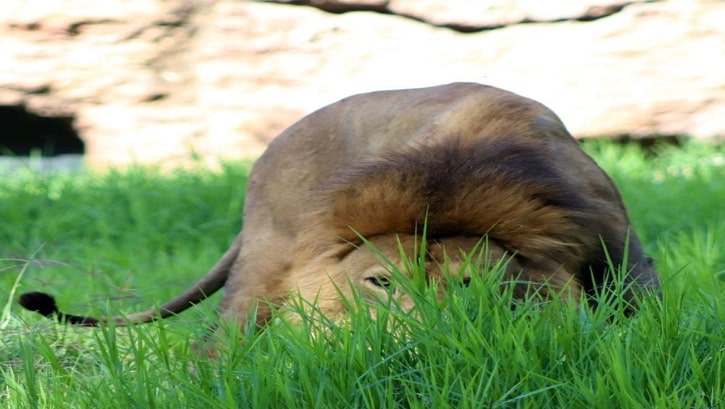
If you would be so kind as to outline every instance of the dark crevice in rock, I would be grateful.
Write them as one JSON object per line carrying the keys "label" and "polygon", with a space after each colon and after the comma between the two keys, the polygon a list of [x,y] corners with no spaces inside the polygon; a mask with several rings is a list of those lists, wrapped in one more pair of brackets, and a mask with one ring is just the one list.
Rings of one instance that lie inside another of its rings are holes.
{"label": "dark crevice in rock", "polygon": [[374,5],[362,3],[345,3],[331,2],[323,0],[296,0],[284,1],[266,0],[263,2],[300,6],[310,6],[334,14],[340,14],[348,12],[363,11],[368,11],[377,12],[383,14],[395,14],[388,9],[385,5]]}
{"label": "dark crevice in rock", "polygon": [[75,36],[80,35],[85,27],[96,25],[103,25],[108,24],[119,23],[121,22],[117,20],[107,19],[98,19],[96,20],[88,20],[78,21],[71,24],[66,28],[66,33],[70,36]]}
{"label": "dark crevice in rock", "polygon": [[607,6],[593,7],[588,10],[583,15],[576,18],[573,20],[585,22],[593,21],[613,15],[620,12],[627,6],[633,3],[623,3],[621,4],[611,5]]}
{"label": "dark crevice in rock", "polygon": [[14,84],[4,85],[3,88],[14,91],[19,92],[26,95],[44,95],[51,94],[52,90],[50,84],[46,83],[41,83],[37,84]]}
{"label": "dark crevice in rock", "polygon": [[74,116],[58,116],[54,117],[41,115],[28,111],[24,105],[0,105],[0,156],[28,156],[39,153],[43,156],[54,156],[66,154],[82,154],[85,150],[85,146],[73,125]]}
{"label": "dark crevice in rock", "polygon": [[398,16],[436,27],[444,28],[463,33],[473,33],[494,30],[514,25],[527,24],[542,24],[574,21],[585,22],[593,21],[608,17],[618,13],[630,5],[638,3],[647,3],[656,2],[661,0],[653,0],[641,2],[625,2],[604,6],[592,7],[581,15],[569,18],[553,19],[531,19],[525,18],[521,20],[508,23],[481,25],[458,23],[433,23],[421,17],[410,14],[396,12],[389,9],[387,5],[375,5],[363,3],[341,3],[322,0],[265,0],[265,2],[289,5],[313,7],[329,13],[338,14],[353,12],[365,11]]}
{"label": "dark crevice in rock", "polygon": [[[494,30],[506,27],[512,25],[514,24],[501,24],[482,26],[477,26],[454,23],[438,24],[432,24],[421,19],[414,18],[415,20],[438,27],[450,29],[457,32],[464,33],[475,33]],[[527,22],[523,21],[515,24],[525,23]]]}
{"label": "dark crevice in rock", "polygon": [[[513,25],[534,24],[546,24],[568,22],[573,21],[588,22],[597,20],[611,16],[620,12],[626,7],[634,3],[629,2],[603,7],[592,7],[581,15],[571,18],[550,19],[548,20],[543,19],[539,20],[530,19],[526,18],[522,20],[508,24],[503,24],[484,26],[476,26],[449,23],[435,26],[448,28],[463,33],[474,33],[502,28]],[[415,19],[419,21],[426,22],[420,19]]]}
{"label": "dark crevice in rock", "polygon": [[195,30],[190,23],[190,21],[197,10],[197,6],[192,2],[184,2],[183,4],[173,10],[167,15],[151,23],[138,28],[130,34],[124,37],[122,41],[127,41],[139,38],[150,29],[161,27],[168,29],[168,32],[164,34],[160,37],[155,39],[157,41],[166,36],[169,36],[175,30],[180,29],[193,32]]}

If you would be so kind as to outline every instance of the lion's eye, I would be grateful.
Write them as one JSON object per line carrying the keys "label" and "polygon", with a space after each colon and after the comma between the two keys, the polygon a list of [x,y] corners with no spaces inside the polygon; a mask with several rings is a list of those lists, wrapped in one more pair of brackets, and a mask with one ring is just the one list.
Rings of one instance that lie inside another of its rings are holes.
{"label": "lion's eye", "polygon": [[391,281],[388,277],[382,276],[375,276],[371,277],[367,277],[365,280],[372,284],[376,286],[384,289],[388,289],[392,286],[392,282]]}

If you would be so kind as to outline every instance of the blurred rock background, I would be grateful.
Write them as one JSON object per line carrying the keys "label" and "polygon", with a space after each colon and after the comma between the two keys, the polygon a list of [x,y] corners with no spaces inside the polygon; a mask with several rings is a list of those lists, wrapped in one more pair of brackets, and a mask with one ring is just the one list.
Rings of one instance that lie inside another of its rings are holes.
{"label": "blurred rock background", "polygon": [[576,137],[644,138],[686,136],[721,142],[725,133],[725,0],[616,1],[612,0],[312,0],[262,2],[237,0],[3,0],[0,10],[0,154],[23,155],[31,151],[51,154],[84,153],[86,163],[94,167],[138,163],[174,166],[193,160],[213,164],[222,158],[258,157],[272,137],[307,113],[348,95],[375,90],[426,86],[458,81],[472,81],[495,85],[541,101],[559,114]]}

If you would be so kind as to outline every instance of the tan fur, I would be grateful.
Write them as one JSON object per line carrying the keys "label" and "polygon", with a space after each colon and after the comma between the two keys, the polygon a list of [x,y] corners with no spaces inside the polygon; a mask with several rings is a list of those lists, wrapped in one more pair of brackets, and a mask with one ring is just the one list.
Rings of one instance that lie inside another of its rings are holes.
{"label": "tan fur", "polygon": [[[447,258],[453,272],[462,261],[461,251],[471,251],[485,234],[488,238],[488,261],[511,257],[505,274],[565,290],[576,300],[582,292],[591,294],[610,279],[602,242],[616,264],[628,253],[627,282],[633,285],[629,298],[643,288],[657,288],[659,277],[643,254],[616,188],[602,170],[583,152],[554,113],[535,101],[492,87],[469,83],[458,83],[429,88],[378,92],[349,97],[307,116],[274,139],[251,173],[244,213],[244,229],[233,246],[211,273],[181,296],[162,306],[164,316],[179,312],[223,286],[225,290],[220,309],[223,316],[241,322],[256,311],[256,321],[263,324],[270,316],[269,303],[283,304],[290,293],[297,292],[308,301],[316,300],[325,314],[341,314],[345,309],[339,293],[348,294],[354,287],[373,297],[387,294],[374,279],[390,275],[359,238],[365,236],[395,264],[400,264],[399,244],[410,254],[425,223],[430,243],[428,275],[440,278],[442,258]],[[161,318],[154,309],[130,316],[131,324]],[[130,321],[115,318],[119,325]]]}

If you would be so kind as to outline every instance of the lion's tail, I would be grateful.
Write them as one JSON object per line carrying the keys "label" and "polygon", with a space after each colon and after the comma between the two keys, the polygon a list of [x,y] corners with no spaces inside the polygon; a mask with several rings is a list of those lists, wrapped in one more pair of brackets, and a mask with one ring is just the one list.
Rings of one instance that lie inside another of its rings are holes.
{"label": "lion's tail", "polygon": [[68,314],[60,311],[55,300],[51,295],[40,292],[28,292],[21,295],[18,301],[21,306],[31,311],[37,312],[46,317],[51,318],[55,317],[59,322],[77,326],[93,327],[112,322],[117,326],[127,326],[150,322],[167,318],[178,314],[204,300],[223,287],[241,248],[241,234],[215,266],[202,278],[182,293],[158,307],[124,316],[101,318]]}

